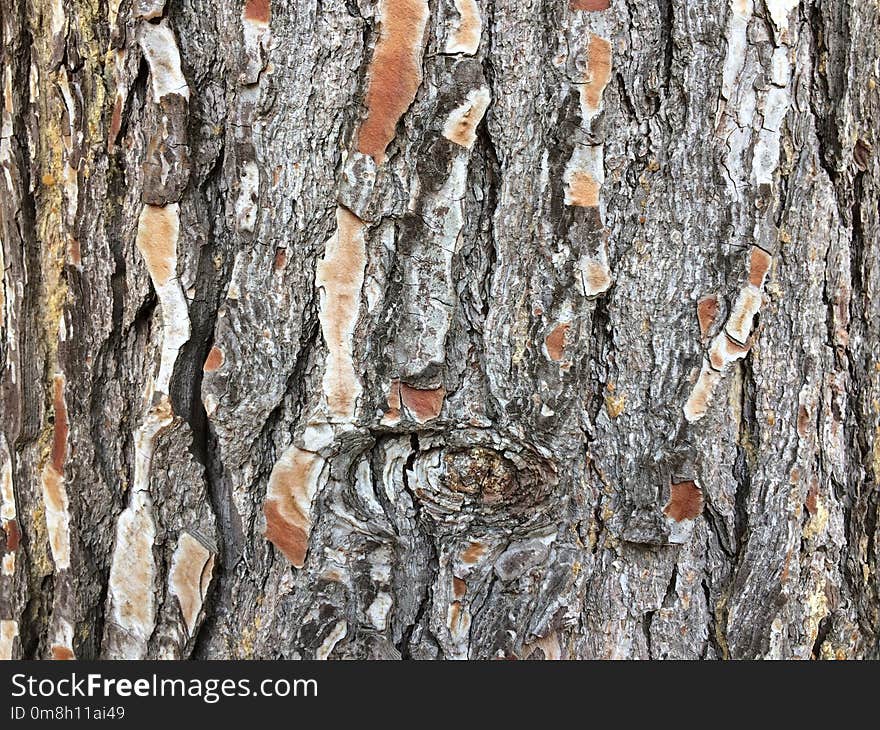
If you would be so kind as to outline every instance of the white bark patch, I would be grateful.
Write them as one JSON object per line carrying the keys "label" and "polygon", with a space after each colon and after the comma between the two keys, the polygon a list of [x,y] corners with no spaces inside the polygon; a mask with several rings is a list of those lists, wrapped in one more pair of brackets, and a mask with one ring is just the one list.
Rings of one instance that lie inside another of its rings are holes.
{"label": "white bark patch", "polygon": [[111,658],[140,659],[146,655],[147,643],[155,627],[156,619],[154,588],[156,570],[153,549],[156,532],[149,489],[150,473],[158,435],[170,425],[173,419],[170,403],[164,396],[156,406],[150,410],[135,435],[134,477],[130,502],[117,521],[116,537],[110,572],[108,595],[111,619],[125,634],[124,640],[110,647]]}
{"label": "white bark patch", "polygon": [[754,151],[753,170],[757,183],[772,184],[775,172],[778,165],[780,149],[781,126],[789,106],[789,97],[786,89],[772,86],[767,93],[764,100],[763,122]]}
{"label": "white bark patch", "polygon": [[800,5],[800,0],[765,0],[768,11],[775,26],[782,32],[787,31],[789,24],[789,17],[792,11]]}
{"label": "white bark patch", "polygon": [[721,373],[713,369],[708,362],[704,361],[697,381],[684,407],[685,418],[689,422],[696,422],[705,416],[714,396],[714,391],[721,378]]}
{"label": "white bark patch", "polygon": [[482,30],[482,19],[477,0],[455,0],[455,8],[458,16],[452,22],[445,49],[446,53],[473,55],[477,52],[480,42]]}
{"label": "white bark patch", "polygon": [[53,440],[50,458],[41,471],[41,480],[42,494],[45,510],[45,517],[51,552],[56,570],[66,570],[70,568],[70,523],[69,504],[64,475],[64,463],[66,459],[69,424],[64,390],[66,382],[64,375],[59,373],[54,376],[53,383],[54,394],[53,399],[54,419]]}
{"label": "white bark patch", "polygon": [[337,230],[326,245],[324,257],[318,264],[315,283],[320,293],[320,306],[319,317],[324,338],[328,351],[323,378],[323,391],[330,416],[347,423],[354,418],[357,402],[362,392],[362,387],[355,370],[353,358],[354,332],[360,311],[362,290],[366,263],[365,238],[365,223],[340,205],[337,209]]}
{"label": "white bark patch", "polygon": [[347,634],[347,622],[341,619],[335,626],[316,652],[316,659],[321,660],[326,660],[336,646]]}
{"label": "white bark patch", "polygon": [[0,434],[0,457],[2,457],[2,463],[0,463],[0,518],[3,522],[14,520],[17,516],[13,482],[13,471],[11,457],[9,453],[5,438]]}
{"label": "white bark patch", "polygon": [[604,182],[604,152],[603,145],[580,145],[575,148],[565,169],[563,178],[565,193],[565,205],[581,207],[598,207],[600,203],[600,193],[601,187]]}
{"label": "white bark patch", "polygon": [[738,78],[744,66],[748,44],[747,39],[747,29],[753,14],[753,0],[730,0],[730,16],[728,22],[726,35],[727,43],[727,52],[724,62],[722,76],[722,96],[726,99],[731,99]]}
{"label": "white bark patch", "polygon": [[174,203],[163,207],[145,204],[139,219],[136,244],[144,259],[162,309],[163,336],[160,365],[154,388],[156,392],[168,394],[171,376],[180,350],[190,337],[190,323],[187,303],[177,275],[177,246],[179,235],[179,205]]}
{"label": "white bark patch", "polygon": [[15,552],[6,552],[2,559],[2,574],[9,577],[14,575],[15,571]]}
{"label": "white bark patch", "polygon": [[585,256],[580,263],[580,269],[584,296],[588,298],[599,296],[608,290],[613,282],[611,271],[608,262],[606,246],[602,244],[596,254]]}
{"label": "white bark patch", "polygon": [[749,284],[742,288],[734,305],[724,330],[734,341],[745,346],[751,333],[754,316],[759,312],[762,302],[762,294],[759,288]]}
{"label": "white bark patch", "polygon": [[149,23],[141,23],[139,30],[139,42],[150,69],[153,100],[158,103],[166,94],[177,94],[189,100],[189,88],[182,71],[179,51],[175,36],[166,19],[157,24]]}
{"label": "white bark patch", "polygon": [[73,648],[73,643],[74,629],[72,624],[68,621],[64,619],[59,619],[55,628],[54,637],[51,643],[51,654],[53,659],[60,660],[72,660],[76,658]]}
{"label": "white bark patch", "polygon": [[490,91],[486,86],[471,90],[468,94],[464,103],[453,111],[448,118],[444,127],[443,136],[447,139],[470,150],[476,141],[476,129],[483,117],[491,101]]}
{"label": "white bark patch", "polygon": [[165,6],[165,0],[136,0],[134,4],[134,14],[136,18],[148,20],[158,18],[162,16]]}
{"label": "white bark patch", "polygon": [[239,230],[252,232],[255,226],[258,208],[260,175],[258,166],[252,160],[242,164],[239,180],[239,192],[235,205],[236,220]]}
{"label": "white bark patch", "polygon": [[156,572],[152,550],[156,532],[152,512],[151,500],[148,492],[141,491],[133,494],[130,506],[121,514],[117,523],[116,539],[109,581],[109,601],[111,605],[111,619],[127,636],[127,640],[114,647],[109,658],[132,659],[143,659],[146,654],[148,641],[155,627],[154,581]]}
{"label": "white bark patch", "polygon": [[384,631],[387,627],[388,616],[393,603],[390,593],[379,591],[367,611],[367,617],[375,628],[380,631]]}
{"label": "white bark patch", "polygon": [[169,573],[169,593],[177,599],[185,628],[189,637],[193,636],[198,620],[212,578],[214,555],[201,542],[185,531],[179,537],[177,546],[174,552]]}
{"label": "white bark patch", "polygon": [[45,518],[50,544],[50,548],[56,570],[66,570],[70,568],[69,504],[63,476],[57,473],[51,465],[46,465],[41,475],[42,492],[45,508]]}
{"label": "white bark patch", "polygon": [[12,659],[14,640],[19,634],[18,622],[14,620],[0,620],[0,661],[7,661]]}

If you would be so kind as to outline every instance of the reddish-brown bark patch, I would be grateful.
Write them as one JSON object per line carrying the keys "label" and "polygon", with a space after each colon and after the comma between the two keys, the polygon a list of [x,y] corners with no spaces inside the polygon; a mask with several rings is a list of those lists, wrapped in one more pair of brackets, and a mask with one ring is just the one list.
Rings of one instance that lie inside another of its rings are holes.
{"label": "reddish-brown bark patch", "polygon": [[71,660],[75,659],[74,652],[68,647],[56,644],[51,646],[51,651],[53,660]]}
{"label": "reddish-brown bark patch", "polygon": [[270,17],[270,0],[247,0],[245,5],[244,14],[245,19],[254,22],[268,24]]}
{"label": "reddish-brown bark patch", "polygon": [[718,314],[719,308],[717,296],[712,295],[708,295],[701,298],[697,304],[697,314],[701,337],[702,339],[706,339],[708,333]]}
{"label": "reddish-brown bark patch", "polygon": [[772,258],[769,253],[757,246],[752,246],[750,254],[750,267],[749,280],[752,285],[760,288],[763,284],[772,262]]}
{"label": "reddish-brown bark patch", "polygon": [[611,43],[606,39],[591,33],[590,38],[587,61],[588,65],[587,77],[582,87],[582,99],[588,110],[597,111],[600,105],[603,93],[611,77],[612,61],[612,50]]}
{"label": "reddish-brown bark patch", "polygon": [[424,31],[428,16],[428,8],[425,0],[385,0],[381,5],[379,37],[370,66],[370,78],[366,95],[367,116],[360,129],[358,137],[358,151],[372,157],[379,164],[384,162],[386,149],[394,138],[398,122],[413,100],[421,82],[421,56]]}
{"label": "reddish-brown bark patch", "polygon": [[460,578],[453,576],[453,592],[456,599],[460,599],[465,595],[467,587],[465,581]]}
{"label": "reddish-brown bark patch", "polygon": [[204,372],[215,372],[222,366],[225,360],[225,357],[222,351],[218,346],[214,345],[210,351],[203,366]]}
{"label": "reddish-brown bark patch", "polygon": [[797,423],[797,431],[799,436],[804,439],[806,438],[809,432],[810,420],[809,412],[805,406],[801,405],[798,410]]}
{"label": "reddish-brown bark patch", "polygon": [[814,482],[813,481],[807,495],[805,505],[810,515],[815,515],[818,510],[818,483]]}
{"label": "reddish-brown bark patch", "polygon": [[670,485],[670,502],[664,507],[664,514],[677,522],[689,519],[695,519],[703,510],[703,499],[702,490],[691,480]]}
{"label": "reddish-brown bark patch", "polygon": [[63,469],[66,458],[69,427],[67,409],[64,395],[65,379],[63,375],[57,374],[54,378],[53,404],[54,410],[54,423],[53,440],[51,454],[51,463],[58,475],[63,475]]}
{"label": "reddish-brown bark patch", "polygon": [[445,397],[445,389],[441,387],[434,389],[419,389],[401,382],[400,387],[400,396],[402,403],[416,421],[422,423],[436,418],[440,415]]}
{"label": "reddish-brown bark patch", "polygon": [[464,562],[470,564],[476,563],[486,552],[487,547],[483,544],[478,542],[472,542],[468,548],[463,552],[461,557]]}
{"label": "reddish-brown bark patch", "polygon": [[281,551],[294,566],[301,568],[304,564],[308,543],[308,535],[302,528],[286,519],[276,501],[270,500],[264,504],[264,513],[267,523],[266,538]]}
{"label": "reddish-brown bark patch", "polygon": [[610,0],[570,0],[570,9],[578,11],[602,11],[610,8]]}
{"label": "reddish-brown bark patch", "polygon": [[275,254],[273,264],[273,268],[276,272],[281,270],[285,268],[287,261],[287,248],[277,248]]}
{"label": "reddish-brown bark patch", "polygon": [[563,358],[566,345],[566,338],[567,334],[570,329],[570,324],[563,322],[556,326],[545,338],[545,345],[547,353],[551,360],[558,362]]}
{"label": "reddish-brown bark patch", "polygon": [[4,522],[4,530],[6,534],[6,549],[11,552],[13,552],[17,550],[20,544],[21,534],[17,520],[13,519],[8,521]]}
{"label": "reddish-brown bark patch", "polygon": [[122,94],[117,94],[113,110],[110,124],[108,132],[107,149],[108,153],[112,154],[121,128],[122,117],[123,99]]}

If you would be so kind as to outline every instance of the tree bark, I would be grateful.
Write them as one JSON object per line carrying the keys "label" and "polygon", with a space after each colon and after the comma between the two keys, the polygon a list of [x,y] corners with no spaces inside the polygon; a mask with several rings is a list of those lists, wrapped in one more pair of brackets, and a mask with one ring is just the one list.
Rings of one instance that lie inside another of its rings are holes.
{"label": "tree bark", "polygon": [[656,0],[294,0],[2,0],[0,194],[3,282],[0,291],[0,487],[0,658],[877,658],[880,437],[880,240],[878,234],[879,6],[868,0]]}

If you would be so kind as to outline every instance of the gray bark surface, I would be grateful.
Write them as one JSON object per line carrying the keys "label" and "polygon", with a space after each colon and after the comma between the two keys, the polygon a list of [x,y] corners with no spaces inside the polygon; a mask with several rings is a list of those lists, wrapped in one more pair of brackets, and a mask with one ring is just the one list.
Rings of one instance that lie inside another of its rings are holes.
{"label": "gray bark surface", "polygon": [[872,0],[542,0],[0,0],[0,510],[0,658],[534,658],[879,658],[880,224],[879,218],[880,10]]}

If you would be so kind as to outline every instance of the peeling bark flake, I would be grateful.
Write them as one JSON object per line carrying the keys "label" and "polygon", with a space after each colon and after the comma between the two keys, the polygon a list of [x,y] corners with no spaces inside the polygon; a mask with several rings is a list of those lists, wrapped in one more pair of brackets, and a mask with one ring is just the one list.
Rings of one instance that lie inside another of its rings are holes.
{"label": "peeling bark flake", "polygon": [[379,36],[369,70],[369,80],[365,103],[368,113],[358,133],[358,151],[372,157],[378,165],[384,162],[387,147],[395,137],[397,124],[414,99],[422,80],[421,62],[425,30],[429,13],[427,0],[381,0],[379,8]]}
{"label": "peeling bark flake", "polygon": [[326,245],[324,258],[318,264],[315,283],[321,294],[319,317],[324,338],[328,351],[323,380],[323,391],[330,415],[343,420],[352,420],[362,387],[356,374],[353,360],[354,332],[358,317],[366,263],[365,240],[365,223],[340,205],[337,209],[337,230]]}

